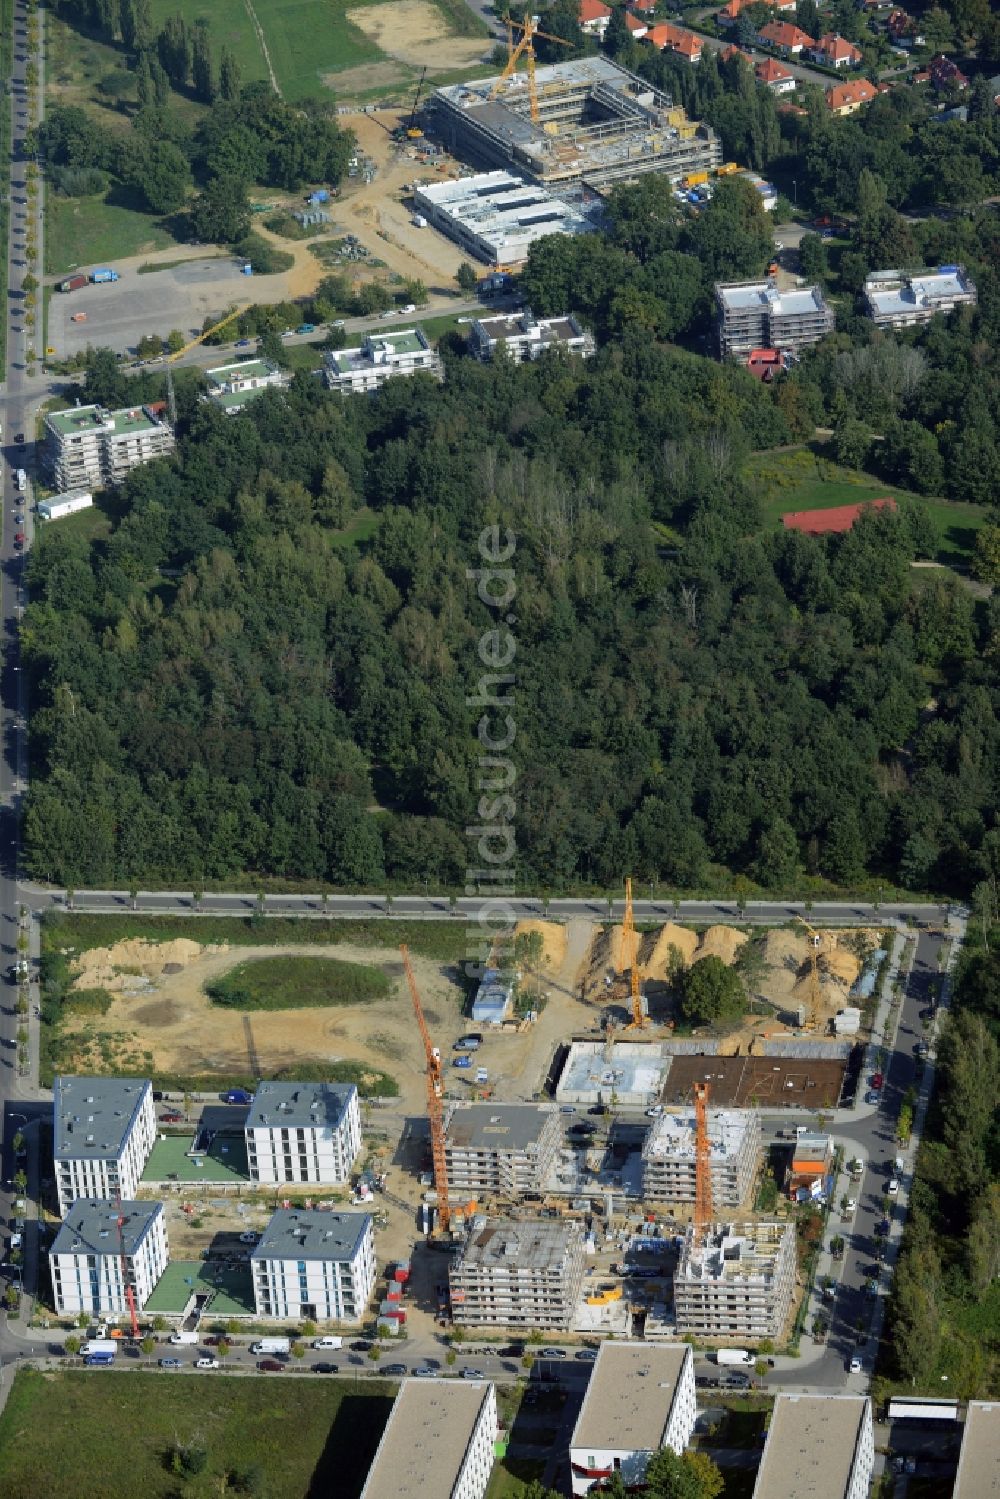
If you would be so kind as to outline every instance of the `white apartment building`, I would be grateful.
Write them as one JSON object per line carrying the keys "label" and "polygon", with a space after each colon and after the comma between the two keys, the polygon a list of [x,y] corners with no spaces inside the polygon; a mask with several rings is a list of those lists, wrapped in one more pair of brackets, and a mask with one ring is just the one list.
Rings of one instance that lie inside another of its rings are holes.
{"label": "white apartment building", "polygon": [[509,1220],[476,1215],[460,1253],[453,1258],[449,1271],[450,1298],[455,1322],[465,1327],[502,1326],[569,1330],[580,1298],[585,1268],[582,1225],[578,1222],[543,1219]]}
{"label": "white apartment building", "polygon": [[87,490],[121,482],[131,469],[172,452],[176,443],[172,427],[150,405],[111,411],[91,404],[50,413],[45,416],[42,454],[43,464],[54,486],[61,490]]}
{"label": "white apartment building", "polygon": [[678,1456],[688,1445],[697,1415],[692,1347],[682,1344],[656,1346],[647,1342],[602,1342],[569,1445],[573,1495],[584,1495],[619,1473],[627,1489],[642,1484],[651,1455],[668,1446]]}
{"label": "white apartment building", "polygon": [[865,279],[864,293],[867,314],[878,326],[903,327],[923,323],[939,313],[946,313],[961,305],[974,305],[977,300],[977,288],[962,265],[952,265],[914,272],[890,270],[874,272]]}
{"label": "white apartment building", "polygon": [[745,359],[755,348],[768,348],[791,353],[820,340],[835,328],[835,312],[826,301],[820,286],[810,286],[781,291],[773,281],[715,285],[716,313],[716,328],[721,358]]}
{"label": "white apartment building", "polygon": [[778,1393],[753,1494],[753,1499],[868,1499],[874,1466],[873,1418],[870,1400],[865,1397],[833,1394],[810,1396]]}
{"label": "white apartment building", "polygon": [[[642,1148],[643,1197],[652,1201],[675,1202],[695,1202],[695,1119],[692,1111],[678,1109],[666,1111],[649,1126]],[[719,1207],[738,1208],[749,1198],[754,1183],[761,1146],[760,1125],[756,1110],[717,1110],[708,1110],[707,1124],[714,1203]]]}
{"label": "white apartment building", "polygon": [[262,359],[252,359],[208,369],[205,373],[209,383],[209,400],[229,415],[237,414],[266,388],[285,388],[291,377],[269,361]]}
{"label": "white apartment building", "polygon": [[503,1194],[516,1199],[526,1192],[543,1192],[545,1180],[554,1165],[563,1138],[558,1115],[553,1105],[460,1102],[450,1105],[445,1120],[445,1149],[449,1188],[457,1201],[460,1194]]}
{"label": "white apartment building", "polygon": [[143,1169],[156,1140],[156,1123],[151,1084],[148,1080],[110,1077],[56,1077],[53,1087],[53,1147],[55,1175],[60,1214],[64,1219],[72,1203],[80,1198],[103,1199],[135,1199]]}
{"label": "white apartment building", "polygon": [[360,1499],[483,1499],[492,1476],[498,1427],[495,1385],[490,1382],[436,1381],[408,1378],[402,1382],[363,1489]]}
{"label": "white apartment building", "polygon": [[722,1341],[751,1342],[781,1338],[790,1309],[795,1277],[795,1234],[793,1225],[770,1222],[714,1223],[703,1236],[688,1230],[674,1277],[674,1297],[677,1334]]}
{"label": "white apartment building", "polygon": [[560,348],[587,358],[594,353],[596,345],[592,334],[584,328],[572,314],[551,318],[535,318],[529,308],[522,312],[474,320],[470,330],[469,343],[472,356],[489,363],[501,348],[512,362],[519,363],[539,358],[547,349]]}
{"label": "white apartment building", "polygon": [[168,1253],[163,1203],[81,1199],[72,1204],[49,1251],[55,1310],[59,1315],[75,1317],[82,1312],[96,1316],[118,1316],[128,1313],[127,1286],[132,1290],[136,1311],[141,1311],[167,1265]]}
{"label": "white apartment building", "polygon": [[1000,1494],[1000,1401],[969,1401],[962,1436],[962,1443],[952,1499],[982,1499]]}
{"label": "white apartment building", "polygon": [[374,1287],[376,1267],[372,1216],[363,1213],[280,1209],[273,1214],[250,1259],[257,1315],[264,1319],[361,1322]]}
{"label": "white apartment building", "polygon": [[426,373],[438,379],[443,378],[443,367],[440,357],[430,345],[421,328],[377,332],[366,335],[361,347],[329,352],[324,356],[326,383],[329,389],[343,393],[371,393],[378,389],[390,379]]}
{"label": "white apartment building", "polygon": [[313,1083],[292,1083],[264,1081],[259,1084],[246,1120],[245,1133],[250,1178],[263,1184],[302,1183],[340,1185],[348,1181],[351,1168],[361,1148],[360,1112],[357,1089],[353,1084]]}

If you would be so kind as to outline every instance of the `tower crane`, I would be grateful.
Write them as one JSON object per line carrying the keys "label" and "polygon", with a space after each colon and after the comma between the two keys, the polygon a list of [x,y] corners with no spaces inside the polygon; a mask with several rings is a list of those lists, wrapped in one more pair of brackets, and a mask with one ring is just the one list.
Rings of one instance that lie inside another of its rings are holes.
{"label": "tower crane", "polygon": [[818,958],[823,942],[822,936],[810,926],[803,917],[796,915],[795,919],[804,926],[810,937],[810,948],[809,1025],[816,1026],[819,1022],[822,1006],[821,982],[818,965]]}
{"label": "tower crane", "polygon": [[693,1221],[696,1242],[702,1241],[711,1224],[713,1216],[713,1199],[710,1146],[708,1135],[707,1109],[709,1092],[708,1083],[696,1081],[694,1089],[695,1129],[695,1204]]}
{"label": "tower crane", "polygon": [[127,1257],[124,1246],[124,1225],[125,1221],[119,1188],[116,1194],[116,1204],[118,1212],[117,1223],[122,1284],[130,1318],[132,1339],[137,1341],[140,1331],[138,1321],[134,1290],[129,1277]]}
{"label": "tower crane", "polygon": [[[532,40],[537,36],[564,46],[574,45],[564,39],[543,31],[536,24],[529,12],[522,22],[514,21],[508,14],[504,18],[508,41],[508,61],[489,94],[491,99],[498,95],[504,82],[515,73],[518,61],[524,56],[527,69],[528,87],[531,121],[537,125],[540,121],[540,113],[535,74],[536,57]],[[522,31],[520,40],[515,43],[513,35],[515,29]]]}
{"label": "tower crane", "polygon": [[416,122],[418,105],[422,94],[427,71],[426,65],[422,71],[415,92],[406,132],[407,136],[414,139],[419,138],[422,134]]}
{"label": "tower crane", "polygon": [[252,304],[248,303],[241,305],[175,352],[167,356],[166,362],[168,367],[182,357],[192,349],[198,346],[214,333],[246,312]]}
{"label": "tower crane", "polygon": [[441,1232],[447,1234],[450,1228],[450,1213],[443,1116],[443,1083],[440,1051],[432,1044],[423,1011],[407,947],[403,944],[400,949],[416,1018],[424,1046],[426,1063],[427,1102],[431,1141],[434,1180],[437,1194],[438,1220]]}
{"label": "tower crane", "polygon": [[632,1019],[626,1029],[643,1029],[647,1024],[647,1018],[644,1012],[641,988],[641,978],[638,965],[638,940],[634,924],[631,877],[625,879],[625,904],[620,955],[620,969],[624,975],[627,966],[629,973],[629,985]]}

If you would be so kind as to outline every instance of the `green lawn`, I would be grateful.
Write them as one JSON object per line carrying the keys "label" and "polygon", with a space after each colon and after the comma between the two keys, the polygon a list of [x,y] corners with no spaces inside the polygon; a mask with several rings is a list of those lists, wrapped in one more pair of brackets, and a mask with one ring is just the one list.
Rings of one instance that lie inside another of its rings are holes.
{"label": "green lawn", "polygon": [[162,1182],[175,1179],[184,1183],[249,1181],[245,1137],[237,1133],[216,1133],[208,1149],[194,1158],[188,1155],[197,1126],[193,1123],[191,1129],[182,1134],[158,1136],[140,1179],[146,1182]]}
{"label": "green lawn", "polygon": [[518,1458],[508,1456],[495,1464],[485,1499],[521,1499],[527,1483],[536,1479],[541,1481],[546,1465],[542,1459]]}
{"label": "green lawn", "polygon": [[119,258],[169,247],[175,243],[174,237],[154,218],[137,208],[126,190],[114,185],[105,197],[65,198],[52,192],[46,193],[46,234],[45,249],[46,273],[52,275],[66,274],[75,267],[114,261]]}
{"label": "green lawn", "polygon": [[346,549],[352,547],[358,543],[370,540],[377,532],[381,520],[378,514],[364,507],[353,516],[348,526],[342,530],[331,535],[330,540],[333,547]]}
{"label": "green lawn", "polygon": [[[151,13],[154,32],[158,32],[170,16],[180,13],[190,26],[200,19],[207,20],[216,65],[223,45],[233,53],[240,68],[243,83],[268,77],[262,53],[243,0],[193,0],[151,0]],[[254,7],[262,26],[267,27],[266,17],[273,0]]]}
{"label": "green lawn", "polygon": [[[167,1499],[178,1494],[265,1493],[269,1499],[305,1499],[309,1495],[337,1495],[339,1499],[357,1499],[390,1410],[394,1387],[384,1381],[366,1385],[363,1395],[350,1381],[289,1376],[249,1378],[218,1373],[164,1377],[135,1371],[87,1371],[46,1374],[23,1370],[17,1376],[0,1421],[0,1488],[5,1499]],[[205,1471],[186,1484],[170,1470],[170,1453],[177,1443],[207,1452]],[[238,1488],[225,1482],[228,1474],[258,1470],[257,1486]]]}
{"label": "green lawn", "polygon": [[271,958],[257,958],[241,964],[207,986],[207,991],[214,1004],[241,1010],[278,1010],[311,1006],[323,1007],[362,1003],[387,996],[390,991],[390,981],[382,970],[368,965],[349,963],[326,957],[283,956]]}
{"label": "green lawn", "polygon": [[172,1260],[167,1266],[144,1306],[148,1315],[181,1315],[194,1292],[212,1292],[212,1300],[206,1307],[204,1315],[211,1319],[221,1319],[254,1313],[256,1309],[249,1263],[235,1266],[199,1261]]}

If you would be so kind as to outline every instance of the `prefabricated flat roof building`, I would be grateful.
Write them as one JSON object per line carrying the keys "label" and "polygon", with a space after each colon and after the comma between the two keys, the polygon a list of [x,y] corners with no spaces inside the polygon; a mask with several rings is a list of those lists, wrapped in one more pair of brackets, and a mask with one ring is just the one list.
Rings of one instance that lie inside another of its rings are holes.
{"label": "prefabricated flat roof building", "polygon": [[555,1106],[489,1102],[475,1103],[456,1102],[449,1107],[445,1121],[445,1147],[449,1189],[454,1194],[501,1194],[515,1199],[526,1192],[542,1192],[546,1178],[555,1161],[563,1137]]}
{"label": "prefabricated flat roof building", "polygon": [[977,288],[962,265],[953,265],[912,272],[889,270],[874,272],[865,279],[864,292],[867,315],[879,326],[902,327],[926,322],[939,313],[946,313],[961,305],[974,305],[977,300]]}
{"label": "prefabricated flat roof building", "polygon": [[449,1270],[450,1293],[454,1320],[463,1327],[502,1326],[569,1330],[581,1292],[584,1273],[583,1229],[579,1222],[544,1219],[513,1220],[476,1215],[460,1252],[453,1259]]}
{"label": "prefabricated flat roof building", "polygon": [[[642,1147],[643,1197],[651,1201],[674,1202],[695,1202],[695,1119],[692,1111],[670,1110],[651,1122]],[[714,1203],[719,1207],[740,1208],[750,1195],[756,1175],[761,1146],[759,1119],[755,1110],[716,1110],[708,1110],[707,1121]]]}
{"label": "prefabricated flat roof building", "polygon": [[684,110],[652,85],[604,56],[590,56],[535,68],[539,119],[534,121],[525,74],[472,80],[436,90],[431,100],[436,132],[455,155],[477,166],[506,168],[543,186],[555,189],[580,182],[601,189],[650,171],[662,172],[674,180],[721,163],[721,144],[711,127],[689,120]]}
{"label": "prefabricated flat roof building", "polygon": [[39,518],[49,521],[57,520],[81,510],[93,507],[93,495],[85,490],[53,495],[44,500],[38,501],[36,508]]}
{"label": "prefabricated flat roof building", "polygon": [[375,1283],[375,1249],[372,1217],[366,1213],[279,1209],[274,1213],[250,1257],[257,1316],[292,1320],[361,1322]]}
{"label": "prefabricated flat roof building", "polygon": [[753,1492],[753,1499],[868,1499],[874,1464],[873,1420],[870,1400],[859,1396],[828,1394],[813,1396],[779,1393],[776,1398],[764,1451]]}
{"label": "prefabricated flat roof building", "polygon": [[693,1334],[700,1337],[741,1342],[781,1338],[790,1309],[795,1279],[795,1233],[793,1225],[771,1222],[716,1223],[702,1236],[689,1228],[674,1276],[674,1298],[677,1330],[680,1335]]}
{"label": "prefabricated flat roof building", "polygon": [[420,214],[474,257],[491,265],[519,265],[526,261],[533,241],[552,234],[578,234],[592,231],[595,225],[584,209],[553,196],[548,190],[501,169],[452,181],[414,185],[414,204]]}
{"label": "prefabricated flat roof building", "polygon": [[357,1087],[353,1084],[260,1082],[244,1124],[250,1179],[266,1184],[295,1183],[341,1185],[348,1181],[353,1163],[361,1148],[360,1114]]}
{"label": "prefabricated flat roof building", "polygon": [[721,357],[745,360],[754,349],[765,346],[790,354],[820,340],[835,328],[835,313],[825,300],[821,288],[814,285],[781,292],[771,280],[753,282],[715,285],[716,329]]}
{"label": "prefabricated flat roof building", "polygon": [[110,1077],[59,1077],[53,1083],[53,1152],[60,1216],[65,1217],[71,1204],[79,1198],[106,1199],[134,1199],[142,1172],[156,1139],[156,1123],[151,1084],[148,1080]]}
{"label": "prefabricated flat roof building", "polygon": [[969,1401],[962,1437],[962,1444],[952,1499],[995,1499],[1000,1493],[1000,1401]]}
{"label": "prefabricated flat roof building", "polygon": [[693,1431],[697,1414],[692,1349],[685,1344],[655,1346],[648,1343],[609,1341],[601,1345],[569,1445],[573,1495],[586,1495],[595,1484],[605,1482],[619,1471],[626,1488],[642,1484],[651,1455],[667,1446],[678,1455],[685,1449]]}
{"label": "prefabricated flat roof building", "polygon": [[361,1499],[483,1499],[492,1473],[498,1429],[495,1385],[487,1381],[433,1381],[406,1377],[401,1384],[361,1494]]}
{"label": "prefabricated flat roof building", "polygon": [[131,1286],[136,1310],[141,1310],[167,1265],[168,1255],[163,1203],[79,1199],[70,1206],[49,1252],[55,1308],[59,1315],[75,1317],[82,1312],[97,1316],[120,1316],[128,1311],[126,1288]]}

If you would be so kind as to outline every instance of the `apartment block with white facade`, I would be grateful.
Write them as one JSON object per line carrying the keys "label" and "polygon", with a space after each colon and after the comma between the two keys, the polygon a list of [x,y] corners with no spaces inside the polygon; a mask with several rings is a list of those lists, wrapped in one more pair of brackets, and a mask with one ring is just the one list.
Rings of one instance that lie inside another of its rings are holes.
{"label": "apartment block with white facade", "polygon": [[627,1489],[642,1485],[651,1455],[668,1446],[678,1456],[689,1443],[697,1415],[692,1348],[685,1344],[655,1346],[647,1342],[608,1342],[601,1344],[569,1446],[573,1495],[587,1495],[595,1484],[605,1484],[618,1472]]}
{"label": "apartment block with white facade", "polygon": [[594,336],[571,314],[549,318],[536,318],[529,308],[521,312],[505,314],[475,320],[470,328],[469,345],[472,355],[485,362],[491,362],[500,350],[514,363],[537,359],[547,350],[559,348],[588,358],[596,351]]}
{"label": "apartment block with white facade", "polygon": [[152,406],[140,406],[111,411],[97,405],[86,405],[49,413],[45,416],[42,462],[52,483],[58,490],[92,489],[119,482],[134,468],[173,451],[175,444],[174,430]]}
{"label": "apartment block with white facade", "polygon": [[766,1338],[776,1340],[782,1336],[791,1305],[796,1267],[794,1226],[785,1222],[716,1223],[703,1233],[688,1229],[674,1277],[674,1299],[677,1334],[723,1341],[756,1342]]}
{"label": "apartment block with white facade", "polygon": [[360,1499],[483,1499],[490,1481],[494,1462],[498,1423],[495,1386],[491,1382],[427,1381],[407,1377],[402,1382],[363,1489]]}
{"label": "apartment block with white facade", "polygon": [[131,1288],[136,1310],[141,1311],[169,1261],[163,1203],[79,1199],[70,1207],[49,1252],[55,1310],[59,1315],[74,1317],[82,1313],[106,1317],[121,1316],[128,1311],[127,1288]]}
{"label": "apartment block with white facade", "polygon": [[449,1271],[450,1296],[455,1323],[466,1327],[502,1326],[569,1330],[580,1298],[584,1274],[583,1229],[579,1222],[542,1219],[515,1220],[476,1215],[460,1252],[453,1258]]}
{"label": "apartment block with white facade", "polygon": [[260,1082],[246,1120],[245,1133],[250,1179],[266,1184],[304,1183],[342,1186],[349,1179],[351,1167],[361,1148],[360,1112],[357,1089],[353,1084]]}
{"label": "apartment block with white facade", "polygon": [[105,1077],[59,1077],[53,1084],[53,1156],[60,1216],[65,1217],[71,1204],[79,1198],[134,1199],[142,1172],[156,1140],[156,1122],[151,1083],[144,1079]]}
{"label": "apartment block with white facade", "polygon": [[376,1265],[372,1216],[363,1213],[280,1209],[273,1214],[250,1259],[257,1316],[266,1319],[360,1322],[363,1317],[375,1283]]}
{"label": "apartment block with white facade", "polygon": [[234,415],[243,409],[264,390],[270,388],[282,389],[290,383],[291,376],[266,359],[251,359],[209,369],[205,372],[209,385],[208,399],[228,415]]}
{"label": "apartment block with white facade", "polygon": [[427,373],[438,379],[443,378],[443,365],[439,355],[431,346],[421,328],[412,328],[366,334],[361,346],[327,353],[325,357],[325,380],[329,389],[343,393],[372,393],[392,378]]}
{"label": "apartment block with white facade", "polygon": [[752,1499],[863,1499],[868,1499],[874,1466],[874,1444],[871,1400],[862,1396],[828,1394],[811,1396],[781,1393],[777,1395]]}
{"label": "apartment block with white facade", "polygon": [[940,313],[947,313],[962,305],[975,305],[977,301],[977,287],[962,265],[951,265],[916,271],[886,270],[873,272],[866,279],[863,291],[867,316],[878,326],[903,327],[924,323]]}
{"label": "apartment block with white facade", "polygon": [[[756,1110],[716,1110],[708,1110],[707,1121],[713,1200],[719,1208],[739,1208],[749,1197],[755,1180],[761,1147],[760,1125]],[[695,1121],[693,1112],[686,1110],[669,1110],[653,1121],[648,1130],[642,1147],[643,1197],[652,1201],[693,1203],[695,1199]]]}

